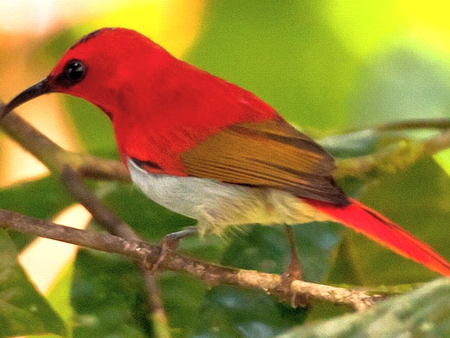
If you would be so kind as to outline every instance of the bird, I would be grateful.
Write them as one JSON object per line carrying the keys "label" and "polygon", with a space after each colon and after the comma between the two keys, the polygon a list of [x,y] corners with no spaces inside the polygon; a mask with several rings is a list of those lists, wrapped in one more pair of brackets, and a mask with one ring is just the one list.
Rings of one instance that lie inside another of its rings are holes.
{"label": "bird", "polygon": [[149,198],[170,210],[197,220],[197,228],[200,235],[207,233],[222,235],[227,228],[243,228],[249,224],[259,223],[263,225],[291,225],[317,221],[331,221],[340,223],[366,236],[389,249],[442,275],[450,276],[450,264],[429,246],[384,216],[346,195],[333,177],[336,161],[323,147],[288,123],[276,110],[251,92],[178,59],[147,37],[131,29],[105,27],[86,35],[67,50],[47,77],[16,96],[3,108],[0,118],[27,101],[48,93],[64,93],[87,100],[102,110],[111,119],[120,156],[129,171],[132,180]]}

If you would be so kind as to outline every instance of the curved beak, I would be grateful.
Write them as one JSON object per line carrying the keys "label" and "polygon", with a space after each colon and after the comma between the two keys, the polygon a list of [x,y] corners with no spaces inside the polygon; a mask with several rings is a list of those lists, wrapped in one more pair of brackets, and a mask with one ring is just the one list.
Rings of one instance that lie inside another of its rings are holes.
{"label": "curved beak", "polygon": [[52,92],[52,89],[48,82],[48,78],[43,80],[25,90],[19,94],[8,103],[3,109],[0,113],[0,120],[4,118],[7,114],[17,107],[26,102],[39,96]]}

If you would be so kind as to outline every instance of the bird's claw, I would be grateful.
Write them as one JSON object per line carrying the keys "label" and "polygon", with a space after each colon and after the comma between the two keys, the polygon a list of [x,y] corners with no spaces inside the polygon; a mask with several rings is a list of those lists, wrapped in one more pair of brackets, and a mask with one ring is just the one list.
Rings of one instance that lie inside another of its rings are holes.
{"label": "bird's claw", "polygon": [[181,239],[185,238],[198,233],[197,227],[188,227],[188,228],[175,232],[168,234],[162,238],[162,239],[159,243],[160,248],[161,246],[161,251],[158,258],[156,262],[152,265],[151,270],[153,273],[157,271],[160,265],[165,259],[169,253],[177,250]]}

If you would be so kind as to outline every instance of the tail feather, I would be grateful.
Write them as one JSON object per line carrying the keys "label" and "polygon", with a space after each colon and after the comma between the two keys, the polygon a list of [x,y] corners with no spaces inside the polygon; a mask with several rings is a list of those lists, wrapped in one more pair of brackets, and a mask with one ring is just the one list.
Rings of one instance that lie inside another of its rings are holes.
{"label": "tail feather", "polygon": [[440,256],[430,247],[385,217],[357,201],[350,199],[351,204],[344,206],[339,206],[325,202],[314,200],[307,200],[308,203],[322,212],[330,216],[338,222],[343,224],[365,235],[375,241],[386,246],[398,254],[422,264],[428,268],[445,276],[450,276],[450,263]]}

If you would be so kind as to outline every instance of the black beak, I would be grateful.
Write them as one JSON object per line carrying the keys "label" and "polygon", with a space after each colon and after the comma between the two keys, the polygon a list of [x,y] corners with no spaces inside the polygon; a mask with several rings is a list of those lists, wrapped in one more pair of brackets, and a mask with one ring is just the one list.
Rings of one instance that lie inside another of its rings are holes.
{"label": "black beak", "polygon": [[52,92],[52,89],[48,82],[47,78],[30,87],[22,92],[9,102],[3,109],[0,113],[0,120],[4,118],[7,114],[17,107],[26,102],[39,96]]}

